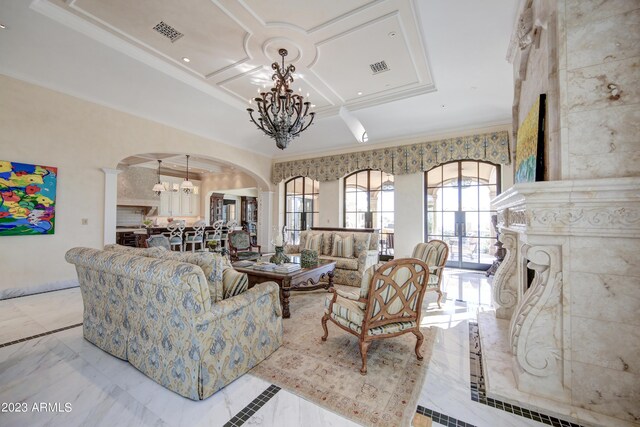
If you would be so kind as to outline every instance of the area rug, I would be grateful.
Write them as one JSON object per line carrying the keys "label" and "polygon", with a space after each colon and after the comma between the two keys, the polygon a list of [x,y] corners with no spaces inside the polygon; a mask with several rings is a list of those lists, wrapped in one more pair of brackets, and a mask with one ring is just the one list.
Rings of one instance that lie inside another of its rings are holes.
{"label": "area rug", "polygon": [[323,334],[321,320],[326,292],[292,293],[290,300],[291,318],[284,320],[284,343],[279,349],[253,369],[251,373],[278,386],[355,422],[369,426],[409,426],[416,410],[417,400],[424,380],[431,354],[436,332],[430,328],[421,328],[425,338],[421,348],[424,359],[418,362],[414,352],[416,340],[414,335],[410,333],[401,336],[373,342],[368,351],[367,376],[360,375],[361,359],[357,338],[328,321],[329,335],[327,341],[323,343],[320,338]]}

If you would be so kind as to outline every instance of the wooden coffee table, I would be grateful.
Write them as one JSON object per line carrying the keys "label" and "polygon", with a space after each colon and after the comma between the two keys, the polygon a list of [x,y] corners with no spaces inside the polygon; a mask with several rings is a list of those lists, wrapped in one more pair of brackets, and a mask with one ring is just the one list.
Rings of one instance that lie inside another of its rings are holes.
{"label": "wooden coffee table", "polygon": [[289,297],[291,291],[309,291],[323,288],[327,290],[333,286],[333,279],[336,262],[320,260],[316,267],[308,268],[303,268],[297,271],[287,274],[270,271],[266,271],[254,270],[252,266],[240,267],[234,265],[234,269],[240,272],[247,274],[250,288],[256,284],[268,281],[274,281],[280,286],[280,299],[283,311],[283,318],[290,318]]}

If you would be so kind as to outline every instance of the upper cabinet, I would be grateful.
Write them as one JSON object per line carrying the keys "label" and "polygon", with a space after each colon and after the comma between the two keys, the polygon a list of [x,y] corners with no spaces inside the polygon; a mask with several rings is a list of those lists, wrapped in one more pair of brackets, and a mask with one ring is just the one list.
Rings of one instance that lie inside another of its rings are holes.
{"label": "upper cabinet", "polygon": [[180,184],[185,180],[181,178],[165,176],[161,176],[161,181],[167,190],[160,195],[160,199],[159,216],[200,216],[200,189],[201,181],[191,180],[194,185],[194,191],[189,194],[184,193],[180,188]]}

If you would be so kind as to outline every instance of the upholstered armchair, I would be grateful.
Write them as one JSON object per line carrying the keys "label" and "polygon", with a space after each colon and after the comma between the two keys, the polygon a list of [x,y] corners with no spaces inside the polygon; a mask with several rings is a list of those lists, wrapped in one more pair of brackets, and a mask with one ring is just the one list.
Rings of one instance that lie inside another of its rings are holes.
{"label": "upholstered armchair", "polygon": [[[242,230],[237,230],[229,233],[228,238],[229,247],[231,259],[232,261],[241,260],[253,260],[259,258],[261,255],[261,245],[251,245],[251,237],[249,232]],[[254,248],[258,249],[258,253],[250,250]]]}
{"label": "upholstered armchair", "polygon": [[372,341],[392,337],[411,332],[417,337],[415,353],[419,361],[423,359],[419,349],[424,339],[420,329],[422,302],[429,276],[428,266],[417,258],[392,260],[378,267],[372,266],[363,274],[359,295],[331,288],[332,295],[327,296],[322,324],[324,335],[320,338],[326,342],[328,335],[327,322],[330,320],[342,329],[358,337],[362,361],[361,374],[365,375],[367,371],[367,350]]}
{"label": "upholstered armchair", "polygon": [[147,248],[158,247],[162,247],[168,250],[171,250],[171,246],[169,238],[165,235],[161,234],[152,235],[147,238],[146,243]]}
{"label": "upholstered armchair", "polygon": [[437,303],[439,308],[441,308],[441,300],[443,295],[442,290],[442,275],[448,256],[449,249],[447,244],[441,240],[432,240],[426,243],[420,243],[413,249],[412,257],[419,259],[426,263],[429,267],[430,272],[429,281],[427,287],[427,291],[434,291],[438,293]]}

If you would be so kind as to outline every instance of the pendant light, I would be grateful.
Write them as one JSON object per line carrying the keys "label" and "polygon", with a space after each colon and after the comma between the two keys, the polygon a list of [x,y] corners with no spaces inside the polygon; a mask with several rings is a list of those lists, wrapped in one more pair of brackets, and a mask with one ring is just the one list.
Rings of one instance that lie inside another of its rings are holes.
{"label": "pendant light", "polygon": [[186,155],[186,177],[185,181],[183,181],[180,187],[185,194],[189,194],[193,191],[194,187],[192,182],[189,179],[189,155]]}
{"label": "pendant light", "polygon": [[165,187],[164,186],[160,181],[161,167],[162,160],[158,160],[158,181],[154,186],[152,190],[156,193],[157,196],[160,196],[162,192],[166,191]]}

